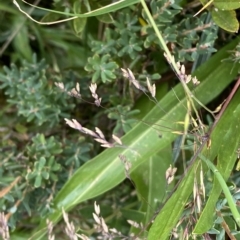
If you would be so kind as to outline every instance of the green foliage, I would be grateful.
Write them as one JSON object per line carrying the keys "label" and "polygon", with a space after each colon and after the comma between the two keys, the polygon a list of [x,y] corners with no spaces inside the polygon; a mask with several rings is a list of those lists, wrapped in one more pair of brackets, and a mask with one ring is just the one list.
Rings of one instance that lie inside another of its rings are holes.
{"label": "green foliage", "polygon": [[53,155],[60,154],[62,151],[62,147],[60,143],[59,145],[59,142],[55,140],[53,136],[46,140],[44,135],[42,134],[38,134],[32,138],[32,142],[34,142],[29,146],[27,148],[27,154],[31,157],[36,160],[38,159],[42,156],[49,158]]}
{"label": "green foliage", "polygon": [[[43,239],[47,232],[49,240],[51,225],[45,221],[49,219],[55,226],[56,239],[65,239],[62,222],[58,224],[63,215],[66,227],[74,220],[75,232],[96,238],[96,231],[93,227],[93,211],[96,224],[102,229],[99,234],[108,239],[121,239],[135,233],[140,239],[169,239],[170,234],[177,234],[179,239],[192,238],[184,233],[214,234],[216,238],[223,239],[225,232],[221,225],[223,218],[214,213],[216,208],[222,214],[233,234],[239,234],[231,218],[233,214],[226,206],[225,196],[220,195],[222,189],[207,167],[202,165],[206,198],[202,196],[203,189],[198,192],[203,204],[199,210],[196,198],[192,198],[193,184],[198,178],[202,161],[198,161],[188,170],[187,165],[197,149],[203,156],[214,162],[225,180],[231,175],[231,181],[237,183],[239,176],[233,172],[239,140],[238,127],[239,109],[237,97],[231,102],[227,111],[211,134],[212,146],[210,150],[206,149],[201,150],[204,126],[200,124],[193,107],[199,108],[199,101],[196,105],[189,101],[195,97],[205,105],[212,101],[210,108],[215,109],[229,93],[223,91],[237,75],[239,66],[239,40],[229,35],[219,34],[220,29],[212,22],[210,16],[205,13],[193,18],[195,11],[186,1],[150,0],[146,3],[155,24],[152,24],[142,0],[97,1],[55,0],[53,5],[41,1],[36,9],[19,2],[21,9],[28,12],[34,19],[45,22],[61,20],[62,16],[75,17],[72,21],[63,22],[53,26],[39,25],[29,20],[9,3],[0,3],[0,20],[6,24],[0,24],[0,45],[7,45],[5,49],[0,47],[0,103],[3,107],[0,111],[0,171],[1,185],[0,212],[7,214],[12,239]],[[180,85],[175,86],[175,77],[181,78],[192,69],[198,69],[193,73],[201,83],[193,88],[190,96]],[[186,65],[176,69],[171,58],[169,66],[164,55],[168,49],[177,61],[182,61]],[[238,5],[230,1],[228,6],[216,0],[214,4],[234,13]],[[113,139],[117,147],[103,151],[98,144],[111,143]],[[180,134],[181,149],[175,149],[172,144]],[[139,228],[129,225],[126,220],[132,220],[145,225]],[[71,124],[78,123],[78,129],[70,129],[64,121],[65,117]],[[122,68],[131,70],[134,76],[123,77]],[[174,167],[178,168],[174,182],[168,183],[172,173]],[[231,23],[235,30],[235,22],[226,24],[231,18],[226,16],[223,23],[228,30]],[[176,179],[183,177],[182,181],[174,193],[170,194],[176,184]],[[104,231],[103,220],[109,228],[116,228],[119,232]],[[91,83],[97,83],[96,93],[88,90]],[[101,106],[94,105],[95,93],[101,100]],[[101,207],[100,213],[93,207],[95,199]],[[207,117],[205,110],[199,114],[203,123]],[[240,199],[234,188],[231,193],[235,200]],[[149,84],[156,87],[156,96],[150,91]],[[66,219],[63,209],[69,212],[70,220]],[[64,88],[57,88],[55,82],[64,84]],[[192,124],[189,131],[186,127],[188,121]],[[160,31],[161,36],[157,35],[154,26]],[[162,209],[156,214],[160,204]],[[228,42],[227,48],[221,47]],[[218,50],[216,55],[209,57]]]}
{"label": "green foliage", "polygon": [[[113,70],[119,65],[125,65],[129,66],[139,65],[142,60],[147,61],[148,57],[147,53],[147,49],[155,48],[158,43],[158,40],[150,24],[147,23],[145,19],[147,19],[146,15],[143,10],[142,16],[138,16],[137,10],[132,10],[128,8],[123,10],[116,15],[113,22],[114,29],[108,28],[104,31],[103,41],[96,40],[91,37],[89,42],[90,44],[91,51],[98,54],[90,58],[85,69],[88,71],[95,71],[93,75],[92,81],[96,81],[96,79],[100,78],[102,82],[106,82],[106,76],[101,71],[106,70],[106,65],[99,69],[101,65],[107,61],[112,60],[111,65],[115,63],[115,67],[111,66],[112,67],[108,70],[112,72],[108,75],[109,82],[117,77],[117,72]],[[172,47],[172,52],[177,60],[184,61],[194,61],[199,54],[204,54],[217,51],[212,46],[217,36],[216,32],[217,30],[216,26],[212,25],[208,25],[204,23],[206,17],[206,13],[196,20],[187,17],[178,23],[174,23],[177,19],[174,19],[180,11],[181,9],[177,3],[173,5],[169,5],[162,1],[152,1],[150,5],[156,24],[163,33],[164,38],[167,43],[170,42]],[[150,76],[155,73],[152,69],[157,69],[157,62],[153,61],[150,66],[148,66],[144,69],[144,73],[138,72],[140,74],[148,75]],[[200,35],[199,31],[203,29],[207,37],[207,38],[199,44]],[[108,54],[112,57],[110,59]]]}
{"label": "green foliage", "polygon": [[[169,126],[173,127],[172,118],[176,121],[183,118],[186,111],[185,105],[186,101],[184,92],[178,85],[174,91],[184,99],[175,99],[173,93],[169,92],[159,104],[164,106],[168,106],[165,113],[157,106],[152,109],[143,120],[147,123],[151,122],[153,127],[158,129],[154,129],[142,123],[135,126],[122,140],[128,147],[125,149],[118,148],[107,150],[100,154],[95,158],[87,163],[75,173],[75,175],[69,180],[56,197],[55,202],[59,210],[56,214],[51,215],[52,219],[57,219],[61,213],[60,210],[63,206],[67,209],[70,209],[76,205],[86,200],[102,193],[115,186],[122,181],[125,177],[123,166],[119,160],[119,154],[124,155],[127,159],[131,159],[132,167],[129,171],[133,172],[157,153],[160,154],[165,154],[165,152],[158,153],[171,143],[177,136],[171,132],[166,130]],[[197,77],[203,81],[201,86],[196,90],[199,94],[201,100],[205,103],[209,99],[213,99],[219,90],[223,88],[227,85],[230,78],[237,74],[238,68],[230,75],[229,68],[226,64],[220,61],[228,55],[227,51],[233,47],[236,41],[224,49],[202,66],[200,70],[196,72]],[[192,192],[196,169],[192,167],[190,172],[183,180],[180,187],[164,208],[166,211],[160,212],[157,223],[151,228],[150,235],[151,239],[167,238],[171,230],[176,224],[183,210],[184,206],[183,201],[187,203],[189,196]],[[238,117],[237,111],[235,112],[236,120],[231,125],[231,135],[226,135],[226,139],[218,138],[219,131],[221,131],[221,123],[214,133],[215,140],[214,147],[211,152],[211,157],[215,158],[217,152],[220,144],[227,145],[229,150],[232,154],[231,162],[226,162],[227,165],[234,163],[236,155],[234,150],[238,144],[234,144],[228,139],[237,140],[233,136]],[[144,189],[148,196],[141,196],[141,198],[150,199],[155,193],[149,190],[153,185],[147,186]],[[226,112],[225,118],[230,122],[225,122],[226,132],[228,127],[229,128],[231,120]],[[153,130],[158,130],[162,133],[162,139],[158,137],[157,132]],[[37,232],[37,236],[41,236],[41,227]],[[166,182],[161,185],[166,191]],[[153,212],[152,205],[147,215]],[[224,165],[221,167],[226,170],[230,169]],[[237,107],[234,105],[229,111],[231,111]],[[166,168],[164,161],[161,166]],[[194,165],[200,165],[199,160]],[[164,126],[160,128],[162,121]],[[84,186],[78,183],[83,182]],[[150,121],[155,119],[155,123]],[[98,180],[93,182],[93,178]],[[164,225],[158,222],[164,222]],[[176,125],[174,129],[178,129]],[[217,198],[217,195],[212,196]],[[181,225],[180,228],[185,227]],[[179,130],[182,129],[178,126]],[[147,194],[152,193],[152,195]]]}
{"label": "green foliage", "polygon": [[[0,158],[2,162],[0,171],[2,188],[6,187],[16,179],[21,179],[16,185],[14,190],[5,194],[1,201],[0,207],[1,211],[9,212],[11,216],[9,223],[12,229],[14,229],[22,215],[33,216],[39,219],[53,210],[52,199],[57,189],[61,187],[68,177],[80,166],[90,158],[91,144],[85,143],[83,138],[76,135],[68,138],[62,135],[60,124],[63,123],[63,117],[69,117],[71,109],[75,106],[72,99],[68,97],[65,93],[59,91],[54,84],[54,80],[59,82],[60,76],[55,74],[49,75],[49,70],[44,59],[38,63],[35,54],[32,63],[25,61],[18,68],[15,63],[8,67],[4,67],[4,72],[0,73],[0,88],[4,90],[6,104],[4,108],[1,112],[1,131]],[[74,81],[76,76],[70,73],[65,73],[64,78],[66,88],[73,86],[72,81]],[[3,94],[0,101],[3,101]],[[24,220],[21,224],[25,225]]]}
{"label": "green foliage", "polygon": [[62,148],[61,144],[52,137],[46,140],[43,134],[39,134],[32,138],[32,142],[34,142],[29,146],[27,148],[27,155],[34,160],[34,164],[33,169],[29,168],[26,177],[27,180],[31,180],[34,179],[34,187],[37,188],[44,185],[42,181],[42,179],[48,180],[49,179],[52,181],[56,181],[59,179],[58,178],[55,172],[56,172],[60,171],[61,165],[56,162],[54,155],[58,155],[62,152]]}
{"label": "green foliage", "polygon": [[204,6],[202,10],[212,4],[209,8],[210,11],[212,15],[212,17],[215,23],[220,27],[227,31],[232,32],[238,32],[239,28],[239,23],[237,17],[236,10],[240,8],[240,4],[238,1],[232,0],[220,1],[222,0],[212,0],[208,2],[209,1],[204,0],[200,0],[201,2]]}
{"label": "green foliage", "polygon": [[19,115],[25,116],[27,123],[32,121],[36,124],[41,125],[44,123],[50,124],[50,127],[55,126],[61,119],[65,117],[70,117],[66,112],[74,106],[67,103],[66,96],[53,90],[53,82],[48,81],[46,74],[46,65],[44,60],[38,63],[35,55],[33,58],[33,63],[23,62],[23,65],[21,69],[18,69],[13,63],[10,69],[6,67],[4,68],[6,75],[0,74],[0,88],[5,90],[5,94],[9,96],[7,101],[16,106]]}
{"label": "green foliage", "polygon": [[109,113],[108,116],[111,120],[112,119],[116,120],[116,125],[114,129],[113,128],[113,133],[118,133],[122,130],[126,133],[131,130],[134,125],[135,125],[137,121],[131,117],[138,114],[140,111],[136,109],[135,110],[131,110],[129,106],[125,107],[117,106],[115,108],[109,109]]}
{"label": "green foliage", "polygon": [[[34,163],[34,166],[33,170],[26,175],[26,179],[29,181],[30,180],[35,179],[34,183],[34,187],[37,188],[44,184],[42,184],[42,182],[43,179],[48,180],[50,176],[52,178],[50,179],[56,181],[58,180],[55,174],[51,173],[51,176],[49,173],[49,168],[51,172],[52,171],[57,171],[61,165],[55,164],[55,166],[51,166],[53,164],[54,158],[50,158],[49,161],[48,165],[46,165],[46,159],[43,157],[42,156],[39,160]],[[52,169],[50,168],[52,167]]]}
{"label": "green foliage", "polygon": [[218,0],[214,0],[214,5],[218,8],[224,10],[234,10],[240,8],[240,3],[237,1],[231,0],[227,0],[223,2],[224,1]]}
{"label": "green foliage", "polygon": [[88,65],[85,66],[86,71],[92,72],[94,71],[93,77],[92,78],[92,82],[97,82],[97,81],[100,77],[103,83],[114,81],[113,80],[117,77],[113,74],[114,70],[119,66],[114,62],[109,62],[108,60],[110,59],[110,55],[105,55],[100,59],[101,58],[97,55],[92,56],[94,57],[88,59]]}
{"label": "green foliage", "polygon": [[227,31],[232,32],[237,32],[239,28],[239,23],[236,14],[236,12],[232,10],[227,11],[225,10],[213,10],[212,12],[211,10],[212,17],[214,21],[215,21],[217,25]]}

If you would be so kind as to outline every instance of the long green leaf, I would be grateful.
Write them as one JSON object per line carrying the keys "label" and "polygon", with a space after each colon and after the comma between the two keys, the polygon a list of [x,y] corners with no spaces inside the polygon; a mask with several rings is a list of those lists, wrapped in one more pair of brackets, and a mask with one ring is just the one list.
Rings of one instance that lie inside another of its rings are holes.
{"label": "long green leaf", "polygon": [[[237,156],[236,151],[239,145],[240,139],[240,134],[238,134],[239,129],[240,115],[240,102],[239,104],[240,90],[234,98],[226,113],[221,120],[212,135],[211,154],[211,159],[214,159],[217,155],[217,168],[220,173],[226,181],[229,177],[235,164]],[[215,210],[216,203],[222,190],[218,181],[215,176],[213,187],[209,196],[207,203],[193,232],[196,234],[201,234],[206,232],[212,227],[213,223],[213,219],[212,217]]]}
{"label": "long green leaf", "polygon": [[176,224],[179,219],[180,215],[181,215],[186,204],[190,194],[192,193],[194,178],[195,173],[198,166],[198,162],[196,162],[189,171],[186,176],[178,187],[178,189],[161,210],[160,213],[155,220],[149,232],[148,238],[149,240],[162,239],[168,239],[171,231]]}
{"label": "long green leaf", "polygon": [[[156,154],[143,163],[131,174],[131,179],[135,182],[137,192],[141,196],[139,196],[142,203],[140,211],[146,213],[144,217],[140,221],[144,226],[149,223],[153,215],[159,206],[165,199],[167,190],[169,191],[171,186],[167,186],[166,176],[165,178],[166,171],[172,163],[172,147],[168,145],[168,147],[161,151]],[[139,234],[140,229],[133,228],[132,234]],[[142,234],[146,234],[143,231]],[[137,235],[140,237],[145,237],[141,236]]]}
{"label": "long green leaf", "polygon": [[[25,3],[29,5],[38,9],[44,10],[50,12],[59,14],[72,17],[90,17],[97,16],[111,12],[113,12],[129,6],[130,6],[139,2],[139,0],[121,0],[108,5],[101,8],[99,8],[90,12],[84,13],[85,14],[74,13],[70,13],[53,10],[40,7],[33,5],[23,0],[21,0]],[[16,5],[16,1],[14,0],[14,1]]]}

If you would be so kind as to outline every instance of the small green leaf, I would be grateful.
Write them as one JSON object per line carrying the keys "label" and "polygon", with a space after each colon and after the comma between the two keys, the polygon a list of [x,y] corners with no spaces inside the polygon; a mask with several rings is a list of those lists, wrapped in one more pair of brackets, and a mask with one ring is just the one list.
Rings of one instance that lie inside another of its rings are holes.
{"label": "small green leaf", "polygon": [[35,172],[30,172],[26,175],[26,179],[29,180],[35,178],[35,177],[37,174],[37,172],[33,171]]}
{"label": "small green leaf", "polygon": [[46,160],[45,157],[41,157],[39,161],[38,169],[42,169],[45,165],[46,164]]}
{"label": "small green leaf", "polygon": [[54,164],[51,169],[51,171],[57,171],[61,169],[61,165],[57,163],[54,163]]}
{"label": "small green leaf", "polygon": [[41,174],[41,176],[45,179],[49,179],[49,173],[45,171],[44,170]]}
{"label": "small green leaf", "polygon": [[232,32],[237,32],[239,28],[239,23],[236,16],[236,12],[234,11],[227,11],[217,10],[215,9],[211,11],[212,17],[215,23],[220,27],[227,31]]}
{"label": "small green leaf", "polygon": [[[73,20],[73,25],[76,35],[79,36],[81,34],[85,27],[86,26],[87,18],[77,18]],[[74,13],[79,14],[83,13],[82,12],[82,8],[81,1],[75,1],[73,6],[74,12]]]}
{"label": "small green leaf", "polygon": [[[36,136],[40,137],[39,138],[41,144],[44,145],[45,145],[46,142],[45,137],[43,134],[40,134]],[[34,140],[35,140],[35,139],[34,138]],[[37,139],[36,138],[36,140],[37,140]]]}
{"label": "small green leaf", "polygon": [[[27,35],[29,35],[27,26],[26,24],[22,24],[25,20],[25,18],[21,16],[17,15],[17,17],[15,17],[15,20],[13,26],[13,31],[17,31],[15,30],[19,28],[19,30],[15,33],[17,33],[13,40],[13,44],[16,51],[20,53],[25,60],[26,58],[29,62],[32,58],[32,52],[29,41],[30,37]],[[21,26],[20,28],[18,27]]]}
{"label": "small green leaf", "polygon": [[240,1],[238,0],[214,0],[214,6],[221,10],[234,10],[240,8]]}
{"label": "small green leaf", "polygon": [[58,176],[56,174],[52,173],[50,175],[51,180],[56,182],[57,180],[58,182]]}
{"label": "small green leaf", "polygon": [[40,20],[43,22],[51,22],[56,21],[60,18],[62,17],[58,14],[49,12],[50,13],[48,13]]}
{"label": "small green leaf", "polygon": [[93,83],[97,82],[98,78],[99,80],[100,72],[95,72],[92,77],[92,81]]}
{"label": "small green leaf", "polygon": [[117,77],[110,71],[107,70],[102,72],[103,74],[102,78],[103,76],[106,80],[106,81],[104,81],[105,83],[107,80],[108,79],[114,79]]}
{"label": "small green leaf", "polygon": [[26,133],[27,132],[27,128],[23,125],[19,123],[18,122],[15,126],[16,131],[20,133]]}
{"label": "small green leaf", "polygon": [[85,68],[86,71],[90,71],[91,72],[95,71],[92,77],[92,82],[97,82],[97,80],[101,77],[102,82],[110,82],[117,77],[116,76],[114,73],[115,69],[119,66],[113,61],[111,61],[111,58],[109,54],[103,55],[101,59],[100,56],[96,54],[92,57],[88,58],[88,63]]}
{"label": "small green leaf", "polygon": [[97,19],[102,22],[106,23],[110,24],[108,23],[113,23],[114,22],[112,17],[110,13],[108,13],[101,15],[97,16]]}
{"label": "small green leaf", "polygon": [[42,180],[42,176],[41,175],[37,175],[36,179],[35,180],[34,187],[37,188],[41,186]]}
{"label": "small green leaf", "polygon": [[79,36],[81,34],[85,27],[86,26],[87,18],[77,18],[73,20],[73,24],[76,35]]}

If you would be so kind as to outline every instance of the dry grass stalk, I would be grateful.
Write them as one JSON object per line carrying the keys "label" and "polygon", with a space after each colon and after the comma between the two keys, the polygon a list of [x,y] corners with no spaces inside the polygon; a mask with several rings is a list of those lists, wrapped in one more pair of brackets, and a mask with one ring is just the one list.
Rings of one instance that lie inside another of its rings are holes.
{"label": "dry grass stalk", "polygon": [[92,96],[95,100],[95,105],[99,107],[101,104],[101,97],[100,99],[96,93],[97,88],[97,84],[95,83],[91,83],[90,87],[89,88],[92,94]]}
{"label": "dry grass stalk", "polygon": [[130,69],[124,70],[126,69],[121,68],[122,72],[123,72],[123,76],[129,79],[130,83],[131,83],[138,89],[144,92],[146,92],[147,91],[145,87],[141,85],[139,81],[135,79],[135,77]]}
{"label": "dry grass stalk", "polygon": [[2,211],[0,214],[0,236],[1,236],[3,240],[10,240],[9,230],[7,220],[7,218],[6,218],[4,213]]}
{"label": "dry grass stalk", "polygon": [[71,91],[67,91],[65,88],[64,84],[61,82],[55,82],[55,84],[61,91],[65,92],[70,96],[76,97],[77,98],[81,98],[80,90],[80,86],[79,83],[77,83],[75,89],[74,87]]}
{"label": "dry grass stalk", "polygon": [[69,222],[69,219],[67,214],[64,210],[63,208],[62,210],[63,214],[63,218],[66,224],[65,231],[65,232],[70,239],[71,240],[76,240],[80,239],[85,240],[91,240],[88,237],[83,234],[77,234],[73,222]]}
{"label": "dry grass stalk", "polygon": [[96,127],[95,130],[95,132],[82,126],[76,119],[68,120],[70,119],[65,118],[66,123],[72,128],[78,130],[84,134],[89,135],[94,138],[94,140],[100,143],[102,147],[109,148],[115,147],[118,145],[122,145],[122,143],[120,139],[117,136],[113,135],[112,134],[113,140],[116,142],[112,143],[111,143],[106,140],[104,135],[100,129]]}
{"label": "dry grass stalk", "polygon": [[132,181],[130,177],[129,171],[132,165],[131,166],[131,162],[128,161],[125,156],[120,154],[119,157],[121,161],[124,165],[125,173],[126,177]]}
{"label": "dry grass stalk", "polygon": [[129,237],[125,236],[120,232],[118,231],[114,228],[109,228],[106,223],[103,217],[100,216],[100,206],[96,204],[96,202],[95,201],[94,206],[95,213],[93,213],[93,217],[96,224],[96,226],[95,227],[98,232],[102,234],[102,235],[97,237],[97,239],[103,239],[110,240],[115,239],[117,238],[122,240],[127,239],[129,239]]}
{"label": "dry grass stalk", "polygon": [[175,173],[176,173],[177,169],[178,168],[173,168],[171,164],[170,166],[166,171],[165,175],[167,182],[168,185],[173,181]]}
{"label": "dry grass stalk", "polygon": [[55,236],[53,235],[52,234],[53,228],[53,224],[50,220],[49,222],[49,219],[47,219],[47,228],[48,236],[48,240],[55,240]]}
{"label": "dry grass stalk", "polygon": [[172,68],[174,70],[173,66],[173,62],[175,63],[179,71],[179,72],[174,71],[177,77],[181,80],[183,80],[187,85],[191,80],[193,84],[196,85],[200,84],[200,83],[197,79],[196,77],[192,77],[191,75],[187,75],[185,71],[185,66],[180,64],[180,62],[179,62],[176,63],[175,60],[173,56],[172,55],[172,59],[169,59],[169,58],[165,52],[164,55],[169,64]]}

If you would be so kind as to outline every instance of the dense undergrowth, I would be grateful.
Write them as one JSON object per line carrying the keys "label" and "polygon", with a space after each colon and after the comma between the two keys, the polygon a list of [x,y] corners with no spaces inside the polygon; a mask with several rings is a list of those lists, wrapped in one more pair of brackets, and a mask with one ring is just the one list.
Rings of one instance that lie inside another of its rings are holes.
{"label": "dense undergrowth", "polygon": [[[223,239],[227,236],[231,239],[238,239],[240,223],[238,216],[239,176],[235,162],[239,156],[239,120],[240,116],[239,91],[234,91],[239,68],[239,39],[231,29],[232,19],[226,15],[226,21],[222,23],[211,8],[195,17],[192,16],[201,8],[200,4],[194,5],[187,1],[136,1],[121,1],[111,5],[112,1],[77,1],[36,2],[32,3],[40,8],[34,8],[22,2],[0,2],[0,90],[0,137],[0,177],[1,181],[0,216],[0,233],[3,239],[73,239],[143,239],[191,239],[197,236],[201,239]],[[42,25],[28,18],[27,14],[34,19],[48,24]],[[222,14],[236,10],[236,5]],[[68,17],[75,19],[57,22]],[[59,12],[49,12],[42,8]],[[90,11],[90,15],[81,15]],[[58,23],[49,25],[54,21]]]}

